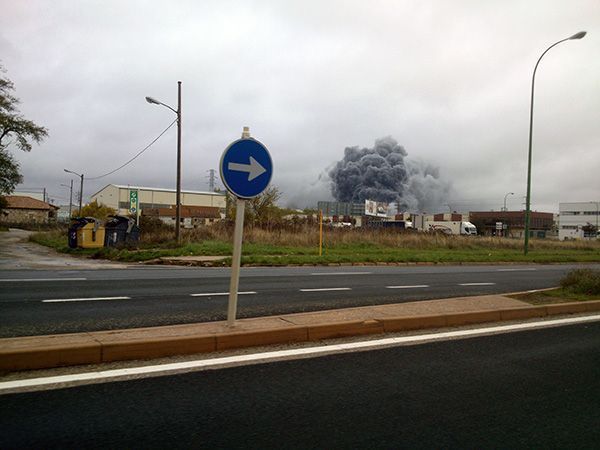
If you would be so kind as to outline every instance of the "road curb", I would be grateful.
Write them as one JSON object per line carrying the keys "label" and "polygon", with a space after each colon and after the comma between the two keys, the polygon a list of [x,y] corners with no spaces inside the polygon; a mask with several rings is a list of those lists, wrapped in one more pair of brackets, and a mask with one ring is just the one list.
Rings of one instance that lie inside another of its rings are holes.
{"label": "road curb", "polygon": [[[441,328],[471,324],[497,322],[566,314],[585,313],[600,311],[600,300],[591,301],[511,308],[430,315],[389,317],[380,314],[360,320],[315,323],[301,326],[282,320],[283,325],[260,329],[250,329],[208,333],[200,331],[195,333],[178,326],[172,326],[143,329],[120,330],[115,332],[98,332],[0,339],[0,371],[7,372],[119,361],[156,358],[187,354],[204,353],[257,346],[313,341],[334,338],[434,328]],[[241,319],[239,323],[247,323],[261,319]]]}

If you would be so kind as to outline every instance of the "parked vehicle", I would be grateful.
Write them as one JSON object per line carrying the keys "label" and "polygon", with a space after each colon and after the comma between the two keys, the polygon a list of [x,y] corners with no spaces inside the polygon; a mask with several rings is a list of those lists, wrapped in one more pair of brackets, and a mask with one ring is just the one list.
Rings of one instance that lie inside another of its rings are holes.
{"label": "parked vehicle", "polygon": [[473,236],[477,235],[477,228],[471,222],[465,221],[425,221],[425,227],[424,231],[436,231],[441,232],[445,234]]}

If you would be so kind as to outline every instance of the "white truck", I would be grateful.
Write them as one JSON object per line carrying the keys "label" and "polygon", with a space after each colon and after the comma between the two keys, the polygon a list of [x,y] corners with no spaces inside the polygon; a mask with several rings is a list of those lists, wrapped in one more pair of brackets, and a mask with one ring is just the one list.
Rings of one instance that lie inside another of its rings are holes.
{"label": "white truck", "polygon": [[477,235],[477,230],[475,226],[471,222],[465,221],[426,221],[424,226],[423,231],[433,231],[440,232],[445,234],[454,235],[460,235],[473,236]]}

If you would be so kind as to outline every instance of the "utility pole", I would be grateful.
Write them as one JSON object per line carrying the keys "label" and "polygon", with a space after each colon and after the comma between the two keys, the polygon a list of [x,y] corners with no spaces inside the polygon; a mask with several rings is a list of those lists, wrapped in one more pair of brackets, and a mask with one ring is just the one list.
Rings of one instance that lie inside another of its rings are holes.
{"label": "utility pole", "polygon": [[215,190],[215,169],[209,169],[208,171],[209,173],[209,177],[208,175],[209,181],[209,191],[214,192]]}
{"label": "utility pole", "polygon": [[175,113],[177,118],[177,165],[176,188],[176,213],[175,236],[176,242],[180,244],[180,230],[181,208],[181,136],[182,120],[181,97],[181,86],[182,82],[178,80],[178,98],[177,111],[170,106],[151,97],[144,97],[148,103],[161,105],[169,109]]}

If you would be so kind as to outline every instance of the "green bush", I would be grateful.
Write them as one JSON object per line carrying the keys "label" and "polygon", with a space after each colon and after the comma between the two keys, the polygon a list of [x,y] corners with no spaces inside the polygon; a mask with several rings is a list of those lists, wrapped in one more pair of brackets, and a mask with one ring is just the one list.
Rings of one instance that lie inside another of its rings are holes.
{"label": "green bush", "polygon": [[578,269],[570,272],[561,280],[561,285],[564,289],[574,293],[590,295],[600,295],[600,270],[584,269]]}

